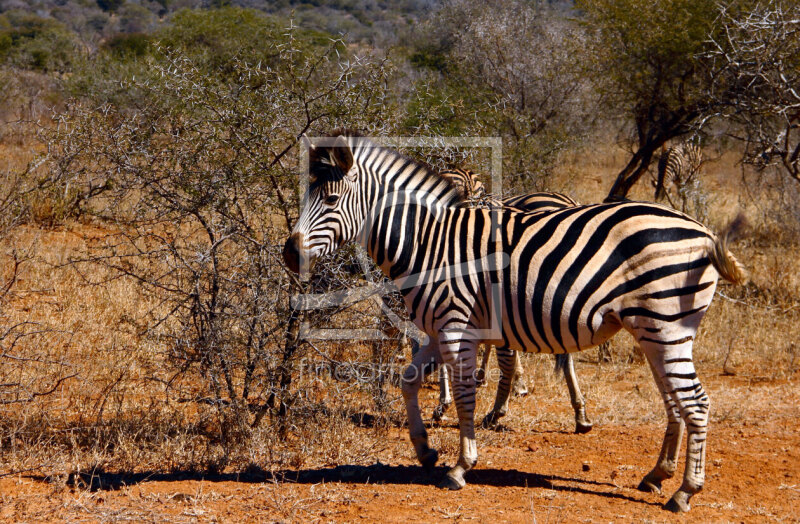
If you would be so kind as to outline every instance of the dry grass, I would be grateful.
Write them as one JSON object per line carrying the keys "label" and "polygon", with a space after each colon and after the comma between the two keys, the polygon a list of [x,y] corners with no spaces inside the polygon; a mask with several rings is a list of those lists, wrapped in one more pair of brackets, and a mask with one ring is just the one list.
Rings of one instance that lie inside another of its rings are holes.
{"label": "dry grass", "polygon": [[[343,464],[367,466],[381,460],[414,464],[413,450],[404,437],[404,417],[399,388],[387,385],[388,404],[378,409],[369,388],[333,379],[328,372],[304,374],[295,385],[299,401],[286,438],[279,437],[267,421],[254,431],[233,456],[216,440],[221,420],[204,405],[177,402],[165,382],[166,346],[137,332],[137,321],[158,305],[155,296],[144,297],[130,280],[116,278],[101,286],[90,284],[69,259],[91,253],[106,231],[101,224],[71,222],[45,227],[33,223],[17,227],[2,242],[1,258],[13,248],[27,247],[36,256],[21,267],[16,285],[0,313],[3,325],[29,323],[13,354],[26,360],[3,359],[0,383],[20,383],[30,395],[55,389],[28,402],[0,405],[0,475],[25,471],[50,477],[50,488],[66,513],[88,520],[165,520],[174,522],[226,518],[227,505],[234,502],[243,516],[303,521],[313,515],[327,520],[348,509],[348,491],[339,485],[287,490],[280,484],[239,484],[235,493],[223,496],[201,486],[190,492],[149,493],[143,484],[111,492],[67,488],[68,475],[113,471],[157,473],[216,469],[234,472],[331,467]],[[800,360],[800,244],[788,234],[770,237],[759,232],[777,228],[763,212],[763,202],[742,199],[744,179],[732,156],[727,154],[707,165],[705,186],[712,196],[712,226],[720,230],[742,209],[749,218],[748,229],[731,248],[752,273],[752,283],[742,290],[722,285],[697,338],[694,360],[712,398],[712,423],[729,426],[755,424],[769,416],[765,408],[790,413],[799,400],[796,385]],[[648,368],[636,355],[631,338],[623,333],[613,339],[610,362],[598,362],[597,349],[578,355],[578,371],[591,415],[597,426],[660,426],[665,416]],[[519,438],[519,427],[569,432],[574,424],[563,381],[552,373],[552,359],[533,355],[525,357],[532,394],[502,422],[509,432],[481,432],[481,446],[498,449]],[[572,159],[557,179],[583,202],[601,200],[625,154],[609,148]],[[23,514],[43,521],[57,517],[27,499],[24,482],[17,477],[21,492],[2,501],[1,519]],[[431,443],[447,457],[456,455],[458,442],[451,412],[443,427],[431,429]],[[340,345],[324,345],[326,355],[370,362],[369,348]],[[489,411],[493,393],[485,390],[480,395],[477,413]],[[430,414],[435,401],[434,387],[425,387],[423,409]],[[458,508],[442,507],[437,519],[459,520]],[[306,348],[309,368],[326,363],[326,358]],[[642,183],[632,197],[649,198],[651,190]],[[770,396],[780,395],[780,402],[757,394],[765,383]],[[191,388],[191,376],[185,377],[181,387]],[[24,166],[19,148],[12,156]]]}
{"label": "dry grass", "polygon": [[[54,394],[38,396],[31,402],[0,405],[5,470],[35,470],[58,475],[97,469],[133,471],[162,471],[203,469],[232,460],[211,436],[219,431],[219,422],[211,411],[198,404],[175,402],[175,389],[191,389],[191,374],[164,386],[170,377],[164,368],[168,343],[160,344],[137,332],[138,321],[158,306],[157,300],[143,296],[131,280],[117,278],[96,286],[87,280],[104,281],[103,269],[94,268],[89,276],[68,261],[88,254],[107,231],[92,225],[71,223],[55,228],[19,227],[4,241],[11,245],[35,245],[36,258],[23,265],[2,320],[9,325],[31,322],[30,334],[21,339],[13,354],[31,360],[3,362],[1,383],[22,383],[26,392],[47,392],[56,381],[63,379]],[[385,425],[368,432],[353,432],[352,415],[368,412],[374,406],[362,387],[307,373],[298,384],[301,400],[290,434],[279,447],[268,423],[254,433],[249,443],[232,462],[242,468],[248,465],[301,467],[312,464],[364,463],[374,450],[379,448]],[[340,360],[356,355],[368,360],[368,349],[351,347],[345,353],[333,346],[326,348]],[[384,415],[397,417],[397,390]],[[310,370],[325,359],[313,355],[305,362]]]}

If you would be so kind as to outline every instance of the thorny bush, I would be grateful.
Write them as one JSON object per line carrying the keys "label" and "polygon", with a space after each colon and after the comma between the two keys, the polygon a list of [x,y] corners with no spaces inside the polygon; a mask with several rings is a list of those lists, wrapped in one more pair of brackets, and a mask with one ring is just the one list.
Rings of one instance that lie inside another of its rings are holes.
{"label": "thorny bush", "polygon": [[[131,390],[131,384],[147,384],[147,395],[154,390],[167,405],[196,405],[193,425],[214,451],[197,465],[218,468],[246,456],[246,446],[255,431],[284,433],[292,428],[291,409],[299,396],[293,383],[300,371],[299,361],[307,347],[300,338],[300,324],[313,318],[290,308],[290,296],[308,288],[285,269],[279,252],[297,214],[301,165],[300,137],[344,125],[384,134],[374,123],[390,126],[387,78],[391,71],[383,60],[348,55],[341,41],[310,45],[292,28],[272,43],[270,63],[252,62],[236,56],[225,62],[225,73],[219,75],[184,52],[161,49],[142,74],[123,77],[112,100],[129,100],[129,104],[113,103],[105,93],[71,102],[63,112],[52,115],[54,125],[42,126],[38,136],[46,148],[43,167],[37,171],[39,191],[53,196],[68,213],[93,222],[103,231],[101,238],[91,238],[91,249],[65,263],[79,273],[87,284],[104,288],[123,278],[134,282],[147,312],[125,318],[142,347],[151,348],[148,365],[128,362],[98,393],[104,398],[94,403],[95,436],[109,438],[108,425],[99,430],[103,409],[111,411],[116,391]],[[76,421],[49,421],[54,432]],[[378,349],[366,357],[381,362],[388,358]],[[374,381],[356,384],[370,393]],[[385,405],[381,390],[377,392],[378,407]]]}

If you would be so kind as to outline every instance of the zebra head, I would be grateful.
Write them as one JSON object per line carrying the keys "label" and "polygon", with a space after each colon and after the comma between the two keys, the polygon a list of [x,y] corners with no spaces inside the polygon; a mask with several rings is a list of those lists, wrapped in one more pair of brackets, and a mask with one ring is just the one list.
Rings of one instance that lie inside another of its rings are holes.
{"label": "zebra head", "polygon": [[303,209],[284,247],[283,255],[288,267],[295,272],[308,268],[308,263],[316,258],[333,252],[347,242],[355,238],[364,220],[365,211],[360,194],[358,166],[354,165],[353,152],[345,136],[338,136],[331,146],[310,146],[309,165],[309,185]]}

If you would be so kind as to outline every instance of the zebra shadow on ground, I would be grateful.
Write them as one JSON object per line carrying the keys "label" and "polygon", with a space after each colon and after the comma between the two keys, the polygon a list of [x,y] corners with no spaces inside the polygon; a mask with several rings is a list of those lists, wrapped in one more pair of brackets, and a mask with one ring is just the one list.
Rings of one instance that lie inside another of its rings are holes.
{"label": "zebra shadow on ground", "polygon": [[[153,482],[195,481],[256,483],[279,482],[302,484],[335,483],[356,484],[411,485],[430,486],[433,490],[448,468],[441,466],[429,473],[419,466],[376,464],[368,466],[344,465],[327,468],[268,471],[253,466],[242,472],[226,473],[205,473],[192,471],[123,473],[113,473],[101,471],[70,473],[66,484],[73,488],[94,491],[111,491],[142,483]],[[615,499],[619,499],[656,506],[662,503],[645,500],[649,495],[632,496],[620,491],[620,486],[607,482],[526,472],[512,469],[481,468],[469,472],[466,477],[468,485],[480,486],[536,488],[575,493],[580,493]],[[49,478],[40,476],[28,477],[45,483]]]}

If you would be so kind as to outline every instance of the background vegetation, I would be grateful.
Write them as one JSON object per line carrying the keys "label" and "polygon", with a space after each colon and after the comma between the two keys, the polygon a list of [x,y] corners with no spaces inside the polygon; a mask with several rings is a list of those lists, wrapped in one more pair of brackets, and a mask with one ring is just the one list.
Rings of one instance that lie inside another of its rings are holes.
{"label": "background vegetation", "polygon": [[[55,476],[88,471],[240,471],[368,461],[387,434],[405,422],[395,381],[405,359],[405,335],[390,329],[384,308],[403,316],[402,306],[368,301],[314,315],[292,308],[292,294],[358,288],[365,280],[354,250],[322,262],[310,282],[300,282],[284,269],[279,250],[298,213],[302,134],[317,135],[340,126],[378,136],[498,136],[503,138],[504,193],[561,190],[586,203],[624,197],[651,199],[654,163],[663,147],[688,138],[702,145],[705,157],[696,212],[720,231],[741,211],[749,220],[733,247],[753,272],[753,283],[743,290],[724,289],[696,349],[701,366],[792,381],[796,378],[799,292],[796,255],[800,241],[799,125],[800,11],[793,1],[758,2],[582,0],[575,3],[504,0],[487,6],[463,0],[388,2],[372,1],[299,2],[148,0],[0,1],[0,310],[0,476],[27,470]],[[431,148],[409,151],[441,167],[463,166],[488,173],[487,152]],[[357,344],[306,339],[307,327],[357,326],[385,332],[384,340]],[[589,405],[632,359],[631,342],[620,336],[611,350],[612,371],[596,371]],[[736,356],[727,326],[735,322],[744,333],[736,347],[761,348],[744,359]],[[616,421],[613,406],[606,403],[598,422]],[[545,388],[557,387],[544,371],[533,372]],[[593,370],[600,359],[593,351],[582,358]]]}

